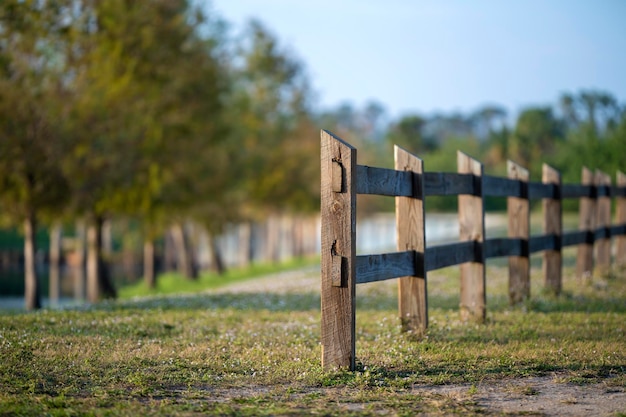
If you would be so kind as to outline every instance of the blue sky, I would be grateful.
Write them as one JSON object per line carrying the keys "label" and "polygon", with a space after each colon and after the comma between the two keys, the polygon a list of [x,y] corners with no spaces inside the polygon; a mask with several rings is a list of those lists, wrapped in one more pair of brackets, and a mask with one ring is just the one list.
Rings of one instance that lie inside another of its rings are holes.
{"label": "blue sky", "polygon": [[472,0],[213,0],[211,8],[232,24],[231,30],[236,34],[249,18],[257,18],[266,24],[282,43],[304,62],[317,97],[318,108],[329,108],[348,101],[359,107],[373,99],[383,104],[391,117],[413,112],[428,114],[436,112],[472,111],[485,104],[500,104],[513,115],[526,106],[555,104],[562,92],[577,92],[583,89],[598,89],[610,92],[622,103],[626,103],[626,0],[515,0],[505,1]]}

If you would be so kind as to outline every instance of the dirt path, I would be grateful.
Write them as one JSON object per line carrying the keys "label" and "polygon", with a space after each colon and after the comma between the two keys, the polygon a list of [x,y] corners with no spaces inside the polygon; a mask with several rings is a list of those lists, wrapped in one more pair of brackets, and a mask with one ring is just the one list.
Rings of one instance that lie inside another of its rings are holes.
{"label": "dirt path", "polygon": [[557,374],[551,376],[510,379],[502,382],[490,382],[473,386],[467,384],[421,387],[415,389],[419,392],[423,391],[440,393],[444,395],[456,397],[460,399],[468,397],[477,402],[477,405],[489,414],[553,416],[613,416],[626,413],[626,393],[623,387],[611,386],[608,380],[601,383],[578,385],[563,382]]}

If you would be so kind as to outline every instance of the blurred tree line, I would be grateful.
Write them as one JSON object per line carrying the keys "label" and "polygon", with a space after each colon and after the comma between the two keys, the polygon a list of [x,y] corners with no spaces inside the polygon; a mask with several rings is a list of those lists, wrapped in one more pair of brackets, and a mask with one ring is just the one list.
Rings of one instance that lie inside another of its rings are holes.
{"label": "blurred tree line", "polygon": [[[590,91],[564,95],[555,107],[523,109],[511,128],[506,110],[498,106],[486,106],[471,114],[408,114],[390,121],[383,105],[372,101],[359,110],[348,104],[324,111],[315,110],[313,92],[303,64],[259,21],[251,21],[240,35],[232,36],[221,18],[187,0],[4,0],[0,6],[0,223],[23,229],[26,300],[28,310],[40,307],[39,282],[35,265],[35,233],[39,227],[57,234],[61,224],[86,224],[87,299],[93,301],[117,295],[103,255],[103,224],[110,218],[133,218],[141,225],[144,244],[144,277],[154,287],[154,243],[168,229],[177,243],[181,270],[190,277],[198,276],[186,250],[185,222],[191,220],[207,229],[211,245],[229,222],[252,222],[276,213],[317,211],[319,206],[319,128],[329,129],[359,148],[359,163],[392,167],[391,144],[396,143],[426,160],[427,171],[456,171],[456,148],[484,161],[488,173],[504,173],[507,158],[529,167],[536,180],[544,161],[562,170],[565,180],[577,181],[582,164],[612,172],[619,168],[626,150],[626,112],[609,93]],[[365,212],[389,209],[392,199],[360,200]],[[443,200],[428,208],[445,209],[451,202]]]}
{"label": "blurred tree line", "polygon": [[[486,174],[506,176],[506,160],[511,160],[529,169],[532,181],[541,181],[542,164],[546,163],[561,171],[563,183],[580,183],[582,166],[602,170],[613,176],[619,170],[626,171],[626,105],[620,103],[611,93],[595,90],[585,90],[575,93],[563,93],[554,105],[523,108],[513,119],[501,106],[487,105],[467,114],[458,113],[425,115],[417,113],[406,114],[394,120],[389,120],[382,105],[373,101],[360,109],[344,104],[319,116],[321,126],[327,127],[359,149],[359,164],[392,167],[392,146],[396,144],[424,159],[426,171],[456,172],[456,151],[460,150],[483,162]],[[359,210],[364,213],[393,209],[393,200],[363,196]],[[427,202],[427,210],[456,210],[457,199],[452,197],[432,197]],[[487,198],[487,209],[506,209],[506,200],[499,198]]]}

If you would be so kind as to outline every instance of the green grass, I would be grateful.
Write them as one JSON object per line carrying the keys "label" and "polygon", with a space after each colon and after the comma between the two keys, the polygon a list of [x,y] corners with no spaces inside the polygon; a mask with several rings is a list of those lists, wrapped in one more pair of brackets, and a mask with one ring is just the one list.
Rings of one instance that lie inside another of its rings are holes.
{"label": "green grass", "polygon": [[231,268],[221,275],[211,272],[203,272],[196,280],[186,279],[180,274],[172,272],[159,275],[156,288],[150,290],[143,280],[127,285],[119,289],[119,298],[124,299],[138,297],[157,295],[165,295],[185,293],[195,293],[201,291],[219,288],[227,285],[252,279],[261,276],[315,265],[319,263],[319,258],[295,258],[293,259],[279,263],[272,263],[252,264],[251,266],[243,268]]}
{"label": "green grass", "polygon": [[[240,415],[413,415],[424,413],[439,415],[490,415],[475,401],[476,386],[529,376],[551,376],[556,384],[586,384],[602,382],[608,387],[626,388],[626,270],[616,270],[609,276],[596,279],[594,285],[580,285],[567,268],[563,296],[556,298],[542,293],[540,271],[533,271],[532,299],[522,306],[508,307],[506,295],[506,268],[497,265],[488,267],[488,321],[482,326],[459,322],[457,268],[448,268],[429,275],[430,328],[422,341],[399,330],[394,282],[362,285],[357,288],[357,372],[324,372],[320,367],[319,290],[282,293],[211,293],[148,297],[103,303],[92,307],[67,310],[47,310],[31,313],[7,313],[0,316],[0,416],[11,415],[31,416]],[[448,395],[433,388],[452,383],[468,384],[465,394]],[[521,390],[519,395],[536,395],[531,385]]]}

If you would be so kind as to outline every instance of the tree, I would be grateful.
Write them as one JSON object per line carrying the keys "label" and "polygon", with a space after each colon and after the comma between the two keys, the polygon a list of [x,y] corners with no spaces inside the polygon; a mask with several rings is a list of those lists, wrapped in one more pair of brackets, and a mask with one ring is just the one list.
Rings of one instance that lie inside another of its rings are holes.
{"label": "tree", "polygon": [[[303,133],[312,131],[310,104],[310,91],[307,78],[301,63],[279,44],[276,38],[259,22],[251,21],[237,50],[235,63],[232,95],[229,104],[232,110],[231,114],[234,119],[230,119],[233,127],[231,139],[238,147],[241,158],[239,167],[246,199],[259,211],[282,209],[290,205],[289,191],[307,185],[294,181],[301,176],[293,173],[296,164],[314,165],[318,165],[310,153],[319,146],[316,136]],[[307,168],[299,165],[300,170]]]}
{"label": "tree", "polygon": [[595,90],[583,90],[576,94],[566,93],[562,94],[559,100],[559,106],[564,118],[566,127],[570,130],[576,130],[585,129],[588,137],[597,137],[602,136],[607,130],[616,126],[620,120],[620,107],[614,96],[607,92]]}
{"label": "tree", "polygon": [[541,163],[554,153],[558,141],[563,139],[563,129],[561,121],[555,117],[550,107],[528,108],[522,111],[517,120],[516,124],[509,147],[509,158],[526,167],[538,176],[541,171]]}
{"label": "tree", "polygon": [[506,120],[507,112],[503,107],[496,105],[487,105],[480,108],[471,115],[470,117],[473,123],[476,136],[484,140],[489,140],[494,133],[501,131],[506,125]]}
{"label": "tree", "polygon": [[[65,52],[72,74],[60,114],[64,129],[64,169],[72,183],[72,209],[76,216],[86,216],[90,223],[88,264],[89,299],[94,302],[103,297],[115,297],[115,290],[107,273],[100,241],[101,227],[105,219],[114,215],[138,216],[145,221],[147,254],[153,253],[149,247],[170,216],[184,217],[196,203],[210,198],[202,175],[209,174],[209,181],[223,177],[224,171],[211,169],[228,163],[215,155],[215,144],[220,142],[223,130],[220,112],[224,79],[216,50],[219,39],[215,38],[211,22],[200,31],[207,19],[185,0],[132,1],[120,0],[87,1],[76,2],[68,36],[72,40]],[[212,158],[216,158],[215,164],[206,164]]]}
{"label": "tree", "polygon": [[424,137],[423,131],[426,121],[422,116],[412,114],[401,117],[399,121],[391,124],[388,133],[387,139],[390,144],[400,146],[413,153],[418,155],[433,149],[434,144],[427,142]]}
{"label": "tree", "polygon": [[55,53],[54,46],[62,29],[62,8],[57,4],[10,1],[3,5],[3,10],[0,14],[0,202],[4,211],[9,213],[16,222],[23,222],[24,238],[25,304],[28,311],[41,307],[39,281],[35,265],[35,235],[40,217],[45,214],[60,210],[66,190],[66,183],[57,163],[60,157],[57,142],[59,137],[51,116],[51,112],[62,77],[62,69]]}

